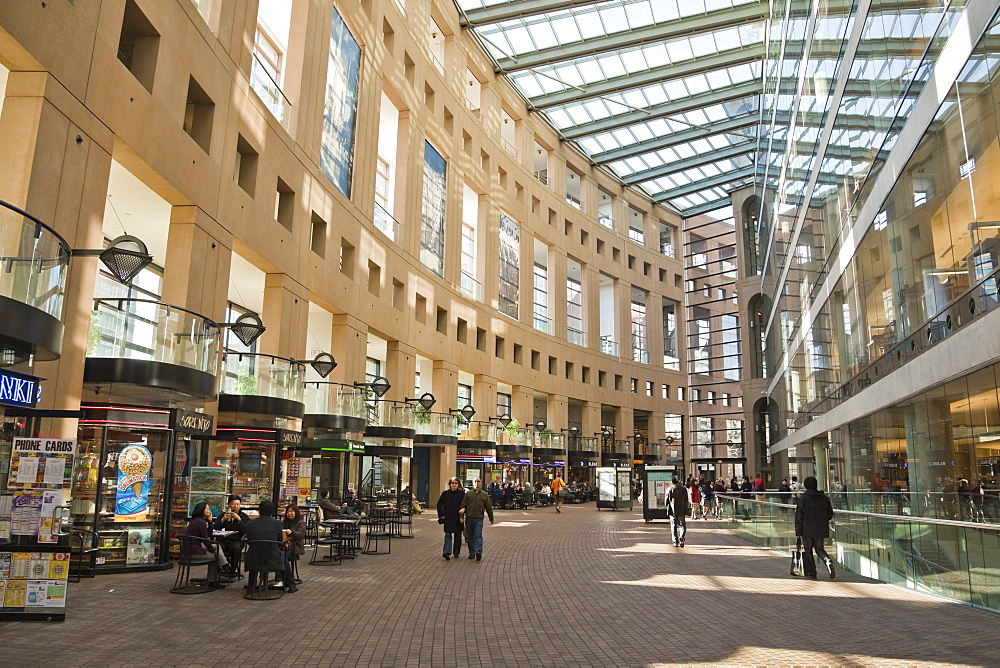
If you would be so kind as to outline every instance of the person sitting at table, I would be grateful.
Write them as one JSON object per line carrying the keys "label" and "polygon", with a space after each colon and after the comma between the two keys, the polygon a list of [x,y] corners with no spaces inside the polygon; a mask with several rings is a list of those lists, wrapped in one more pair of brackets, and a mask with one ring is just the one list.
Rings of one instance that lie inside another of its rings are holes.
{"label": "person sitting at table", "polygon": [[223,550],[211,541],[210,527],[213,517],[210,508],[206,502],[199,502],[194,508],[189,522],[186,527],[184,533],[187,550],[192,554],[200,555],[213,554],[216,558],[215,564],[210,565],[209,572],[209,580],[214,583],[219,583],[219,571],[229,565]]}
{"label": "person sitting at table", "polygon": [[238,566],[242,549],[242,540],[246,529],[246,525],[250,520],[249,516],[241,509],[241,497],[237,495],[231,495],[228,499],[227,508],[223,514],[214,520],[214,530],[219,531],[230,531],[235,533],[218,539],[218,543],[222,549],[228,561],[228,565],[223,568],[223,573],[228,577],[234,577],[238,575]]}
{"label": "person sitting at table", "polygon": [[329,489],[322,489],[320,492],[320,498],[317,505],[323,510],[324,519],[331,519],[337,516],[340,512],[340,508],[335,505],[330,499],[330,493]]}
{"label": "person sitting at table", "polygon": [[[282,521],[274,517],[275,509],[274,504],[269,500],[263,500],[259,506],[259,514],[257,518],[247,523],[245,536],[248,542],[248,547],[244,560],[244,565],[249,574],[246,590],[252,592],[256,587],[257,572],[284,572],[284,560],[281,547],[284,537],[282,530]],[[254,541],[269,541],[259,543]]]}
{"label": "person sitting at table", "polygon": [[282,522],[282,531],[285,543],[285,558],[283,582],[287,593],[295,593],[297,589],[293,573],[292,562],[305,553],[304,541],[306,530],[306,520],[298,506],[290,503],[286,508]]}
{"label": "person sitting at table", "polygon": [[346,516],[357,516],[362,514],[364,507],[361,501],[356,497],[356,493],[352,490],[349,495],[340,508],[340,514]]}
{"label": "person sitting at table", "polygon": [[550,503],[552,492],[551,486],[547,482],[542,485],[539,495],[540,505],[544,506],[548,506]]}

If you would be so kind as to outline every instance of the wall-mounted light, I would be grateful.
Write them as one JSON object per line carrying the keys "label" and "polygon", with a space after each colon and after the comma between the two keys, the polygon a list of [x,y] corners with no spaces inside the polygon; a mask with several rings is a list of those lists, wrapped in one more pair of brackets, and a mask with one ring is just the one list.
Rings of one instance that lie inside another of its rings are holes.
{"label": "wall-mounted light", "polygon": [[496,421],[502,428],[506,428],[510,424],[512,420],[511,416],[509,414],[505,414],[501,416],[488,418],[491,421]]}
{"label": "wall-mounted light", "polygon": [[475,414],[477,410],[470,404],[466,404],[463,408],[459,409],[450,409],[448,413],[459,413],[467,422],[470,421]]}
{"label": "wall-mounted light", "polygon": [[113,276],[120,282],[127,285],[147,266],[152,262],[153,258],[148,252],[146,245],[138,238],[128,235],[122,235],[112,240],[108,247],[104,249],[71,249],[71,255],[82,256],[97,256]]}
{"label": "wall-mounted light", "polygon": [[434,395],[430,393],[424,393],[418,398],[404,398],[405,402],[415,401],[423,408],[426,410],[430,410],[436,402]]}
{"label": "wall-mounted light", "polygon": [[361,387],[367,387],[375,393],[379,399],[387,393],[391,386],[388,380],[384,377],[378,376],[370,382],[354,382],[352,386]]}
{"label": "wall-mounted light", "polygon": [[244,345],[248,347],[260,337],[266,330],[259,316],[252,313],[245,313],[232,323],[223,323],[219,326],[230,329],[233,333]]}
{"label": "wall-mounted light", "polygon": [[320,352],[311,360],[294,360],[300,363],[309,363],[320,377],[325,378],[339,365],[331,354],[326,352]]}

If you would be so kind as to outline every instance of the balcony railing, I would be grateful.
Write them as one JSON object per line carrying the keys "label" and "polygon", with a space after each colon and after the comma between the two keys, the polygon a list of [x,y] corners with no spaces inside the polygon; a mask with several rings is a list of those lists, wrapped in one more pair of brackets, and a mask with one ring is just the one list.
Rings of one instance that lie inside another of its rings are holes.
{"label": "balcony railing", "polygon": [[460,275],[460,291],[476,301],[482,301],[482,286],[480,282],[476,280],[473,276],[463,270]]}
{"label": "balcony railing", "polygon": [[582,204],[581,200],[577,197],[567,192],[566,197],[566,201],[572,206],[577,209],[581,209]]}
{"label": "balcony railing", "polygon": [[612,216],[607,215],[599,214],[597,219],[599,224],[609,229],[613,229],[614,225]]}
{"label": "balcony railing", "polygon": [[394,243],[397,239],[399,224],[397,220],[376,201],[375,204],[373,220],[374,225]]}
{"label": "balcony railing", "polygon": [[492,422],[475,421],[465,424],[462,428],[459,437],[460,440],[478,441],[497,442],[497,434],[498,430],[496,424]]}
{"label": "balcony railing", "polygon": [[679,358],[666,354],[664,354],[663,359],[663,368],[670,370],[680,371],[680,362]]}
{"label": "balcony railing", "polygon": [[369,400],[367,404],[368,426],[401,428],[408,429],[415,429],[414,405],[404,402],[384,400],[373,401]]}
{"label": "balcony railing", "polygon": [[618,356],[618,343],[610,336],[602,336],[600,339],[600,351],[601,353],[613,356]]}
{"label": "balcony railing", "polygon": [[569,450],[575,450],[592,452],[596,452],[599,450],[598,439],[595,437],[588,437],[581,436],[569,439]]}
{"label": "balcony railing", "polygon": [[671,258],[676,258],[676,250],[674,244],[669,242],[661,242],[660,247],[661,254]]}
{"label": "balcony railing", "polygon": [[50,227],[21,210],[0,200],[0,296],[22,303],[42,311],[61,320],[67,272],[70,256],[70,246]]}
{"label": "balcony railing", "polygon": [[543,185],[548,185],[547,170],[535,170],[534,175]]}
{"label": "balcony railing", "polygon": [[120,298],[100,298],[94,300],[86,357],[146,360],[181,366],[216,375],[221,336],[221,330],[217,323],[189,310],[153,300]]}
{"label": "balcony railing", "polygon": [[251,87],[279,123],[287,129],[290,116],[291,103],[283,93],[280,86],[273,78],[255,51],[252,56],[250,79]]}
{"label": "balcony railing", "polygon": [[458,433],[458,416],[454,414],[426,411],[421,408],[414,409],[413,418],[416,433],[426,435],[455,437]]}
{"label": "balcony railing", "polygon": [[304,384],[305,366],[296,361],[275,356],[251,353],[226,352],[223,356],[223,369],[222,394],[263,396],[300,402],[304,401]]}
{"label": "balcony railing", "polygon": [[584,347],[586,346],[586,337],[584,332],[567,326],[567,342]]}
{"label": "balcony railing", "polygon": [[530,446],[532,443],[532,430],[524,428],[516,428],[510,426],[498,430],[497,435],[497,443],[502,445],[515,446]]}
{"label": "balcony railing", "polygon": [[515,145],[509,140],[501,135],[500,138],[500,143],[503,148],[511,155],[516,158],[517,156],[517,150]]}
{"label": "balcony railing", "polygon": [[566,436],[565,434],[542,431],[534,433],[534,447],[552,449],[566,450]]}
{"label": "balcony railing", "polygon": [[367,412],[365,401],[366,394],[364,388],[332,382],[319,381],[305,383],[304,393],[306,408],[306,413],[320,415],[336,415],[360,418],[366,418]]}

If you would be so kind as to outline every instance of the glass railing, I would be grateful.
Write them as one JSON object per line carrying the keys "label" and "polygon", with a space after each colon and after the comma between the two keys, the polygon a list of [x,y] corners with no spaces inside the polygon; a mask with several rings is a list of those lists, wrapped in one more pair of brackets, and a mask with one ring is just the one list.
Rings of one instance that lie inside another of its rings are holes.
{"label": "glass railing", "polygon": [[599,214],[597,218],[599,224],[609,229],[613,229],[614,225],[613,223],[613,219],[611,216]]}
{"label": "glass railing", "polygon": [[566,198],[567,203],[568,203],[575,208],[581,209],[581,200],[577,197],[571,194],[567,193]]}
{"label": "glass railing", "polygon": [[583,331],[569,327],[567,327],[567,342],[584,347],[586,346],[586,339],[585,334]]}
{"label": "glass railing", "polygon": [[598,439],[595,437],[585,437],[581,436],[579,437],[569,439],[569,450],[575,450],[593,452],[597,452],[599,448],[598,443]]}
{"label": "glass railing", "polygon": [[0,201],[0,295],[40,310],[61,320],[68,265],[71,252],[69,246],[62,237],[44,223],[8,203]]}
{"label": "glass railing", "polygon": [[225,394],[263,396],[300,402],[304,401],[304,384],[305,366],[299,362],[275,356],[251,353],[226,352],[223,356],[223,368],[224,372],[221,392]]}
{"label": "glass railing", "polygon": [[532,443],[532,430],[525,428],[516,428],[508,426],[508,427],[499,429],[497,433],[497,443],[502,445],[517,446],[530,446]]}
{"label": "glass railing", "polygon": [[[840,568],[884,582],[937,595],[961,602],[1000,611],[1000,550],[997,539],[1000,523],[982,523],[859,512],[835,509],[830,539],[825,547]],[[731,532],[754,543],[776,550],[790,552],[795,546],[794,505],[725,496],[722,501],[725,520]],[[818,572],[823,573],[822,563]]]}
{"label": "glass railing", "polygon": [[386,400],[369,401],[367,405],[368,425],[370,426],[415,429],[414,416],[415,407],[410,403]]}
{"label": "glass railing", "polygon": [[474,421],[463,425],[458,439],[462,440],[497,442],[497,428],[496,424],[492,422]]}
{"label": "glass railing", "polygon": [[618,356],[618,344],[609,336],[602,336],[600,340],[600,352],[613,356]]}
{"label": "glass railing", "polygon": [[675,247],[673,243],[661,242],[660,246],[660,250],[663,255],[671,258],[675,258],[676,254]]}
{"label": "glass railing", "polygon": [[397,239],[399,224],[394,217],[390,214],[377,202],[375,204],[373,222],[376,228],[386,235],[390,240],[395,242]]}
{"label": "glass railing", "polygon": [[221,337],[221,330],[217,323],[192,311],[153,300],[120,298],[101,298],[94,301],[87,346],[87,357],[132,359],[160,362],[195,369],[215,376],[218,372],[217,364]]}
{"label": "glass railing", "polygon": [[425,411],[421,408],[414,408],[413,419],[416,433],[425,435],[457,437],[459,428],[458,424],[459,416],[454,414]]}
{"label": "glass railing", "polygon": [[547,316],[537,313],[533,313],[533,325],[534,329],[546,333],[550,333],[551,321]]}
{"label": "glass railing", "polygon": [[367,411],[365,403],[366,394],[364,388],[324,381],[305,382],[304,396],[307,414],[324,415],[334,415],[361,418],[367,418]]}
{"label": "glass railing", "polygon": [[535,170],[534,174],[537,180],[538,180],[544,185],[548,185],[547,170]]}
{"label": "glass railing", "polygon": [[680,371],[680,362],[679,358],[673,356],[668,354],[664,354],[663,359],[663,368],[670,370]]}
{"label": "glass railing", "polygon": [[566,438],[565,434],[555,433],[543,431],[534,433],[534,447],[550,449],[554,449],[565,450],[566,446]]}
{"label": "glass railing", "polygon": [[291,104],[255,51],[252,55],[250,78],[250,86],[279,123],[287,129]]}
{"label": "glass railing", "polygon": [[482,286],[480,282],[476,280],[473,276],[464,271],[462,271],[460,275],[460,290],[469,297],[477,301],[482,301]]}

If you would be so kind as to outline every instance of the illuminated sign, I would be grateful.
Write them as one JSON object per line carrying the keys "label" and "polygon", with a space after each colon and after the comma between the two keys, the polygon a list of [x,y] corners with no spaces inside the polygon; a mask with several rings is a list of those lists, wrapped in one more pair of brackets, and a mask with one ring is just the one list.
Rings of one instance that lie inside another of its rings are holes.
{"label": "illuminated sign", "polygon": [[0,369],[0,404],[14,406],[35,407],[40,399],[41,387],[40,383],[41,379],[34,377],[6,370]]}

